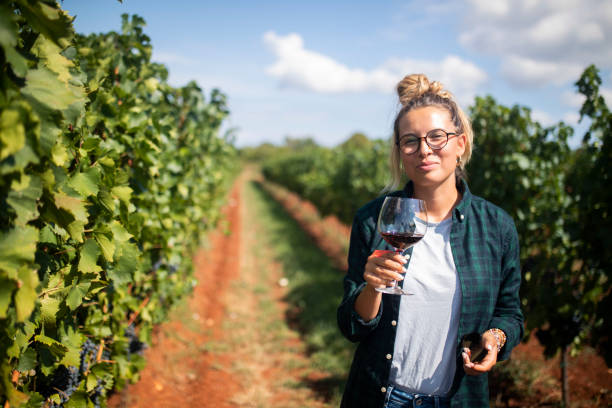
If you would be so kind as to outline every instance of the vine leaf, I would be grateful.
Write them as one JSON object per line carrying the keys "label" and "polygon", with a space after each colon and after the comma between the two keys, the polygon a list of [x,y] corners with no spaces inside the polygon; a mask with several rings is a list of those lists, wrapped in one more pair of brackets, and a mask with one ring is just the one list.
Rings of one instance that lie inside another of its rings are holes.
{"label": "vine leaf", "polygon": [[42,193],[42,181],[40,177],[36,175],[29,175],[22,174],[20,183],[14,180],[11,186],[11,190],[7,198],[7,202],[15,211],[17,215],[15,222],[15,226],[25,226],[26,223],[38,217],[38,211],[37,207],[38,201]]}
{"label": "vine leaf", "polygon": [[67,211],[74,216],[76,220],[86,223],[88,218],[88,214],[84,204],[83,200],[79,198],[70,196],[62,192],[58,192],[54,194],[55,204],[58,208],[63,209]]}
{"label": "vine leaf", "polygon": [[57,357],[61,358],[69,350],[66,346],[54,339],[41,334],[34,336],[34,340],[44,346],[53,354]]}
{"label": "vine leaf", "polygon": [[12,293],[16,286],[14,281],[7,278],[0,278],[0,319],[3,319],[7,317],[7,312],[10,302],[11,304],[11,299]]}
{"label": "vine leaf", "polygon": [[72,310],[74,310],[80,306],[83,298],[87,293],[91,283],[90,281],[83,281],[85,282],[80,282],[73,284],[67,297],[66,298],[66,305]]}
{"label": "vine leaf", "polygon": [[19,268],[18,274],[20,285],[15,295],[15,303],[17,315],[17,320],[21,322],[28,318],[34,309],[38,297],[37,288],[39,282],[37,271],[26,265]]}
{"label": "vine leaf", "polygon": [[30,226],[26,226],[11,230],[7,233],[0,233],[0,268],[8,272],[17,270],[21,265],[30,263],[34,261],[34,256],[36,249],[36,244],[38,237],[38,230]]}
{"label": "vine leaf", "polygon": [[104,234],[99,233],[95,234],[95,238],[98,244],[102,251],[102,253],[107,262],[113,262],[113,257],[115,250],[115,244]]}
{"label": "vine leaf", "polygon": [[100,254],[100,248],[94,239],[87,239],[84,243],[80,253],[80,257],[78,267],[78,271],[85,273],[98,273],[103,269],[97,264],[97,260]]}
{"label": "vine leaf", "polygon": [[73,188],[83,197],[87,197],[91,195],[95,195],[99,192],[100,176],[100,171],[96,168],[89,168],[86,172],[82,173],[78,173],[73,176],[70,180],[68,184]]}
{"label": "vine leaf", "polygon": [[54,297],[50,296],[44,296],[41,300],[41,318],[42,322],[45,327],[56,327],[56,316],[60,306],[60,300]]}
{"label": "vine leaf", "polygon": [[22,122],[20,113],[14,109],[5,109],[0,115],[0,161],[17,152],[23,148],[25,144],[25,129]]}
{"label": "vine leaf", "polygon": [[130,282],[133,273],[139,268],[138,249],[134,244],[128,243],[123,243],[118,249],[118,260],[114,268],[109,273],[109,277],[118,284],[126,283]]}

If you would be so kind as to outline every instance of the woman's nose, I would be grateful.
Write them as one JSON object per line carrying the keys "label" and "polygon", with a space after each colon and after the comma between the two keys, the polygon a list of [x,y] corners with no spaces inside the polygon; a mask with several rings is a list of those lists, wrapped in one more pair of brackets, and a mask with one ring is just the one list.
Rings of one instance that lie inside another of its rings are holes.
{"label": "woman's nose", "polygon": [[426,143],[426,138],[421,138],[420,141],[418,151],[420,156],[425,156],[432,152],[433,151],[430,146]]}

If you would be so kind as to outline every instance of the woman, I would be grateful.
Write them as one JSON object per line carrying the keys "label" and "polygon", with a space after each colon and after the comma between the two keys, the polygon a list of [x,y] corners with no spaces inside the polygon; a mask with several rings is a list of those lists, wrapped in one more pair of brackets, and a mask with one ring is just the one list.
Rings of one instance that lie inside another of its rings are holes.
{"label": "woman", "polygon": [[[375,255],[377,249],[392,249],[377,232],[376,223],[385,196],[377,198],[358,210],[352,228],[349,253],[349,269],[344,281],[344,297],[338,309],[338,324],[343,334],[350,340],[358,343],[342,402],[342,407],[489,407],[487,374],[496,362],[508,358],[511,350],[523,336],[523,320],[519,299],[520,273],[518,237],[512,219],[502,209],[470,193],[462,172],[470,157],[473,137],[469,120],[448,92],[437,82],[430,82],[425,75],[405,76],[397,88],[402,107],[395,119],[391,156],[392,180],[385,191],[396,189],[403,172],[410,180],[402,190],[392,192],[387,195],[419,198],[426,202],[429,224],[427,235],[404,256],[389,252]],[[479,362],[471,362],[471,350],[462,346],[462,341],[475,335],[487,353]],[[392,279],[409,288],[413,296],[388,295],[378,292],[374,288],[388,286]]]}

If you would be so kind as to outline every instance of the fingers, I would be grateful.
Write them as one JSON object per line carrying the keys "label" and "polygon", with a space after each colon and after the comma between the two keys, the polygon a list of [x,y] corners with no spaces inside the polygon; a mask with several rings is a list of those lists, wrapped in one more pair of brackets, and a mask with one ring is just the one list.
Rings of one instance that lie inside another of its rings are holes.
{"label": "fingers", "polygon": [[399,281],[403,279],[403,267],[406,262],[405,258],[398,254],[391,252],[380,255],[371,255],[366,264],[364,275],[365,280],[376,287],[381,286],[386,286],[393,280]]}
{"label": "fingers", "polygon": [[486,372],[490,371],[497,362],[497,348],[495,344],[486,343],[484,346],[487,351],[487,353],[483,359],[479,362],[474,363],[470,361],[471,355],[469,348],[464,348],[462,352],[463,367],[466,374],[471,375],[479,375]]}

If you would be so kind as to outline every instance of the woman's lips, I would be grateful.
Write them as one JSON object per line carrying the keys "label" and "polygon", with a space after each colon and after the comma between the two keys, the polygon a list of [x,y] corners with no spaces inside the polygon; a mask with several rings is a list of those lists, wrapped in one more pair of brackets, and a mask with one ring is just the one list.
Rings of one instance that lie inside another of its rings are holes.
{"label": "woman's lips", "polygon": [[417,168],[423,171],[428,171],[433,169],[439,164],[436,162],[423,162],[417,166]]}

